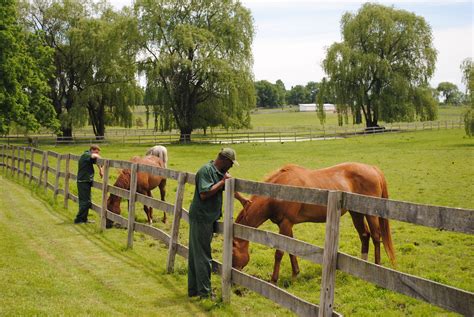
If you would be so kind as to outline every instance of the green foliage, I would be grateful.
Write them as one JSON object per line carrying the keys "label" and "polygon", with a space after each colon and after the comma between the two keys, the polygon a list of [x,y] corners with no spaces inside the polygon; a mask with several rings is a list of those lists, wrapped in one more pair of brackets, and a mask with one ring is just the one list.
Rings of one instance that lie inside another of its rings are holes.
{"label": "green foliage", "polygon": [[439,82],[437,89],[440,94],[444,97],[444,104],[460,105],[462,101],[462,93],[461,93],[456,85],[452,83],[448,82],[441,82],[440,84]]}
{"label": "green foliage", "polygon": [[256,98],[256,103],[257,107],[274,108],[279,107],[283,105],[281,98],[281,91],[277,84],[273,84],[265,80],[255,82]]}
{"label": "green foliage", "polygon": [[309,92],[307,91],[303,85],[296,85],[291,88],[287,94],[287,100],[288,104],[293,105],[297,105],[301,103],[311,103],[310,98]]}
{"label": "green foliage", "polygon": [[[147,82],[159,88],[161,94],[160,99],[167,112],[171,112],[177,125],[181,132],[182,140],[188,140],[193,129],[208,124],[214,124],[216,118],[223,127],[249,127],[249,111],[255,104],[255,95],[251,72],[252,62],[251,45],[254,33],[252,17],[249,11],[242,6],[240,2],[232,0],[206,1],[139,0],[134,3],[139,26],[141,45],[144,57],[141,62],[141,70],[146,74]],[[218,113],[220,117],[215,117],[210,120],[203,119],[203,115],[212,115]]]}
{"label": "green foliage", "polygon": [[[435,115],[436,112],[430,109],[419,112],[426,107],[431,108],[433,104],[431,100],[426,104],[420,104],[420,89],[427,86],[427,80],[433,75],[436,58],[436,51],[433,47],[431,29],[424,19],[406,11],[380,5],[367,3],[363,5],[357,14],[345,13],[341,20],[341,26],[343,41],[331,45],[323,62],[323,67],[329,78],[327,91],[334,93],[339,109],[349,109],[357,122],[359,116],[364,116],[367,127],[376,126],[381,118],[388,123],[398,120],[414,120],[416,116]],[[427,94],[422,94],[425,101],[431,97]],[[428,117],[432,120],[436,117]]]}
{"label": "green foliage", "polygon": [[25,25],[43,35],[44,44],[54,50],[54,60],[55,70],[53,78],[49,79],[50,95],[57,115],[61,122],[61,129],[64,136],[72,136],[73,126],[82,126],[90,121],[96,135],[104,135],[106,122],[130,127],[132,121],[130,108],[141,96],[134,78],[136,72],[135,59],[137,48],[132,39],[137,37],[136,24],[131,13],[125,10],[120,13],[114,12],[106,2],[93,3],[92,0],[50,0],[29,2],[24,0],[22,13]]}
{"label": "green foliage", "polygon": [[7,134],[12,124],[20,127],[27,133],[31,131],[38,131],[40,127],[50,128],[54,131],[59,128],[59,123],[55,118],[55,113],[48,95],[49,89],[47,83],[52,71],[51,51],[42,45],[37,34],[31,33],[20,24],[15,0],[3,0],[0,7],[0,87],[0,134]]}
{"label": "green foliage", "polygon": [[474,98],[473,94],[474,88],[474,64],[471,58],[466,58],[461,65],[461,69],[463,72],[463,81],[466,86],[466,98],[469,104],[469,108],[465,112],[463,116],[465,127],[466,135],[470,136],[470,137],[474,135]]}

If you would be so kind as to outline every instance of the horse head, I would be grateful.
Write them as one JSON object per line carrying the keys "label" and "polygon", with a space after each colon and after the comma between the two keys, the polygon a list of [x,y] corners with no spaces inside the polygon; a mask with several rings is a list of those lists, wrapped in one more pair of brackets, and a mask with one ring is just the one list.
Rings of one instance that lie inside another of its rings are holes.
{"label": "horse head", "polygon": [[116,214],[120,215],[121,213],[120,202],[121,204],[121,198],[111,193],[107,201],[107,209]]}
{"label": "horse head", "polygon": [[[248,263],[250,259],[248,247],[249,247],[249,241],[237,238],[233,238],[233,251],[232,266],[239,270],[243,269]],[[250,207],[251,203],[249,201],[242,210],[237,217],[235,223],[246,224],[245,218],[249,207]]]}

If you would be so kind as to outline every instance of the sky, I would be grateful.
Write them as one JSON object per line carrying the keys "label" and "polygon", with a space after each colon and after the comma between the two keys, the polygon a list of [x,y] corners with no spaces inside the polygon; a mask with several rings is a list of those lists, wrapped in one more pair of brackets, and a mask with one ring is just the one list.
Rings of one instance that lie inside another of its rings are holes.
{"label": "sky", "polygon": [[[345,12],[356,13],[365,1],[349,0],[240,0],[252,13],[256,33],[253,41],[254,73],[255,80],[267,80],[274,83],[280,78],[288,89],[296,85],[304,85],[310,81],[320,82],[325,75],[321,65],[330,44],[341,41],[340,20]],[[464,91],[465,86],[462,82],[462,74],[459,67],[462,61],[468,57],[473,58],[474,14],[474,1],[470,0],[379,0],[374,2],[409,11],[423,17],[432,28],[434,46],[438,53],[435,72],[429,83],[435,88],[441,82],[447,81],[455,84]],[[132,0],[110,0],[115,7],[120,8],[124,5],[129,5]]]}

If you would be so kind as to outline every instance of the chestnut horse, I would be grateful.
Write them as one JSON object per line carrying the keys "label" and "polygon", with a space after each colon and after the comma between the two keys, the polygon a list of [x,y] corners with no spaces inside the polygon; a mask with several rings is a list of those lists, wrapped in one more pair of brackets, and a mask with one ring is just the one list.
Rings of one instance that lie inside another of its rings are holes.
{"label": "chestnut horse", "polygon": [[[377,197],[388,198],[387,185],[383,174],[377,167],[358,163],[344,163],[332,167],[316,170],[312,170],[294,165],[285,165],[266,179],[268,183],[342,191]],[[236,219],[236,223],[257,228],[268,219],[279,226],[279,233],[293,238],[292,228],[295,224],[306,222],[326,222],[327,207],[323,206],[284,201],[262,196],[251,196],[250,203],[245,206]],[[390,231],[389,223],[387,219],[377,217],[349,211],[362,244],[361,251],[363,260],[367,260],[369,247],[369,241],[372,237],[375,251],[375,263],[380,265],[380,243],[382,238],[383,244],[391,263],[395,266],[395,256]],[[249,261],[248,241],[237,238],[233,239],[233,266],[238,269],[245,267]],[[274,268],[271,281],[275,283],[278,279],[280,264],[284,252],[276,249]],[[292,275],[294,279],[299,272],[296,256],[290,254],[290,260],[292,267]],[[342,215],[348,210],[342,210]],[[367,220],[368,226],[363,219]]]}
{"label": "chestnut horse", "polygon": [[[165,187],[166,183],[166,178],[142,172],[137,172],[137,193],[138,193],[152,197],[151,191],[158,186],[160,190],[161,200],[165,200],[166,191]],[[159,167],[164,168],[164,164],[162,160],[156,156],[150,155],[143,158],[136,156],[129,160],[134,163]],[[114,185],[117,187],[129,190],[130,188],[130,181],[131,177],[129,168],[121,171]],[[122,198],[111,193],[107,201],[107,209],[117,214],[121,214],[120,203]],[[153,217],[153,209],[144,205],[144,210],[147,216],[148,223],[152,225]],[[111,227],[113,222],[107,219],[107,228]],[[161,222],[166,222],[166,213],[165,211]]]}

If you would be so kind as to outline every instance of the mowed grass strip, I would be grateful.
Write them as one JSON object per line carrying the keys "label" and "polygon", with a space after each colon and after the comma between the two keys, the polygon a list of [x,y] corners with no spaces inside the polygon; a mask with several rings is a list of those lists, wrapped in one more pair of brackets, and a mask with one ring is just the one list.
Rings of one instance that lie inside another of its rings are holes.
{"label": "mowed grass strip", "polygon": [[[53,209],[50,205],[37,199],[31,190],[0,176],[0,255],[0,316],[45,316],[60,315],[71,316],[84,315],[103,316],[107,315],[146,316],[165,316],[234,315],[238,312],[248,311],[252,305],[250,298],[230,306],[187,298],[186,262],[181,258],[177,259],[177,274],[165,274],[166,250],[163,245],[140,234],[135,234],[137,242],[133,250],[125,250],[126,231],[118,229],[110,230],[105,233],[100,233],[97,224],[77,225],[72,224],[73,213],[57,206]],[[290,313],[269,302],[273,310],[269,317],[276,311],[282,316]],[[220,281],[214,278],[213,282],[217,288]],[[42,188],[36,192],[41,196]]]}
{"label": "mowed grass strip", "polygon": [[169,275],[158,274],[157,269],[149,267],[149,263],[137,263],[132,251],[123,252],[123,248],[104,243],[104,238],[99,232],[96,225],[73,225],[71,220],[53,211],[46,205],[32,197],[30,190],[19,186],[1,177],[0,182],[2,188],[9,189],[0,191],[0,201],[3,209],[0,215],[0,251],[1,255],[0,260],[0,287],[2,291],[0,297],[0,315],[7,315],[109,315],[151,315],[159,313],[164,315],[181,314],[198,314],[202,309],[186,300],[185,291],[181,282]]}

